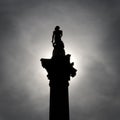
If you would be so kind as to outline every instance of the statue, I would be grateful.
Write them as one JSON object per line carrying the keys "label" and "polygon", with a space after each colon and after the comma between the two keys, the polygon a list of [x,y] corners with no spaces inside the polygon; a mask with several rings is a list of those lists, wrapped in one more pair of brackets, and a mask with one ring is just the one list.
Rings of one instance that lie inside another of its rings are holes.
{"label": "statue", "polygon": [[61,39],[62,35],[63,37],[63,31],[59,29],[61,28],[58,26],[56,26],[54,31],[53,32],[52,39],[52,43],[54,48],[53,53],[53,57],[61,56],[65,56],[64,44],[62,40]]}
{"label": "statue", "polygon": [[53,30],[52,41],[53,45],[57,44],[61,39],[61,38],[63,35],[63,31],[59,29],[61,28],[58,26],[56,26],[54,32]]}

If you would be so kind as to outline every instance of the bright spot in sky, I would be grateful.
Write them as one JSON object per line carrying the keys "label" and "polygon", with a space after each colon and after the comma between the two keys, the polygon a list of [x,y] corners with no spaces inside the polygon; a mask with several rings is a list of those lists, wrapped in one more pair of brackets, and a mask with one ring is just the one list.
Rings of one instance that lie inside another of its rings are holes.
{"label": "bright spot in sky", "polygon": [[[83,84],[83,80],[84,81],[82,77],[86,76],[87,70],[86,66],[88,66],[92,63],[88,62],[90,61],[89,56],[93,55],[97,58],[99,56],[98,51],[99,41],[99,36],[101,36],[99,31],[101,27],[95,23],[94,24],[96,25],[91,25],[89,21],[88,19],[87,21],[87,15],[89,15],[89,12],[84,14],[82,18],[80,19],[79,24],[72,19],[69,20],[63,17],[63,20],[55,18],[57,19],[55,20],[51,18],[49,20],[45,18],[44,20],[41,20],[41,16],[38,16],[38,13],[33,12],[34,16],[33,15],[29,15],[29,17],[24,17],[23,21],[18,21],[19,23],[19,29],[21,30],[21,34],[22,38],[20,38],[21,44],[21,46],[25,48],[31,56],[29,61],[30,61],[30,65],[35,62],[34,68],[34,70],[32,65],[31,69],[32,70],[35,77],[36,82],[34,81],[35,86],[36,86],[41,89],[41,95],[45,95],[49,94],[48,89],[49,89],[48,85],[49,81],[47,77],[47,71],[43,68],[42,67],[40,61],[41,58],[51,59],[53,50],[53,47],[51,42],[53,30],[56,25],[59,25],[63,31],[63,35],[62,39],[64,43],[65,47],[65,53],[71,55],[70,59],[71,63],[74,62],[74,68],[78,70],[77,71],[75,78],[71,78],[70,84],[72,85],[72,90],[74,89],[76,85]],[[30,86],[29,89],[31,89],[32,92],[35,88]],[[34,93],[31,92],[32,97]],[[84,20],[85,24],[82,24]],[[35,93],[39,96],[37,92]],[[27,61],[28,63],[28,58]]]}

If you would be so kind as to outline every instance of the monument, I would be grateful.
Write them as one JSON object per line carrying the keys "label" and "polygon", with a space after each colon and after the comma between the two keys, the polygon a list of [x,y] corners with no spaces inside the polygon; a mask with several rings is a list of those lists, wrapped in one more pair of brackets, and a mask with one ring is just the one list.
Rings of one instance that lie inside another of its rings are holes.
{"label": "monument", "polygon": [[70,63],[70,54],[65,55],[64,45],[63,40],[62,42],[61,38],[63,34],[63,33],[59,26],[56,26],[54,32],[53,30],[52,40],[52,44],[54,49],[53,50],[52,57],[49,59],[45,59],[43,58],[41,59],[42,67],[45,68],[48,74],[47,76],[49,80],[50,92],[50,99],[49,116],[49,120],[69,120],[69,98],[68,89],[70,78],[70,77],[74,77],[76,75],[76,71],[78,71],[73,67],[74,63]]}

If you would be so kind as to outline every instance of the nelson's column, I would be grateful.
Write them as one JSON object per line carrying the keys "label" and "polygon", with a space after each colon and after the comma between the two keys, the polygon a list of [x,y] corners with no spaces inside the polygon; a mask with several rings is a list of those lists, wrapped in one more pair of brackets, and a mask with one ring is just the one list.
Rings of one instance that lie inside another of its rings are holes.
{"label": "nelson's column", "polygon": [[77,69],[73,68],[74,63],[70,63],[70,54],[65,55],[64,45],[63,40],[62,42],[61,38],[63,34],[63,33],[59,26],[56,26],[54,32],[53,30],[52,40],[53,48],[52,58],[50,59],[46,59],[42,58],[41,61],[43,68],[45,68],[48,73],[47,78],[48,76],[49,81],[50,91],[50,99],[49,116],[49,120],[69,120],[69,99],[68,88],[69,84],[70,76],[74,77],[76,74]]}

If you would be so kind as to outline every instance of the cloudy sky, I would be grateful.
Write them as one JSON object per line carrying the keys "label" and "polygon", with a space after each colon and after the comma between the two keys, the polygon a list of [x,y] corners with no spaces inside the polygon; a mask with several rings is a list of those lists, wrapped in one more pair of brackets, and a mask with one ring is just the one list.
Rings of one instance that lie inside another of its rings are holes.
{"label": "cloudy sky", "polygon": [[48,120],[49,106],[49,82],[46,76],[47,72],[41,67],[40,58],[50,58],[52,54],[51,36],[55,26],[60,25],[64,35],[62,39],[64,41],[66,53],[72,54],[71,61],[75,61],[75,66],[78,70],[76,78],[71,79],[69,88],[70,108],[70,114],[71,120],[119,120],[120,118],[120,79],[119,72],[120,74],[120,32],[120,0],[0,0],[0,120]]}

